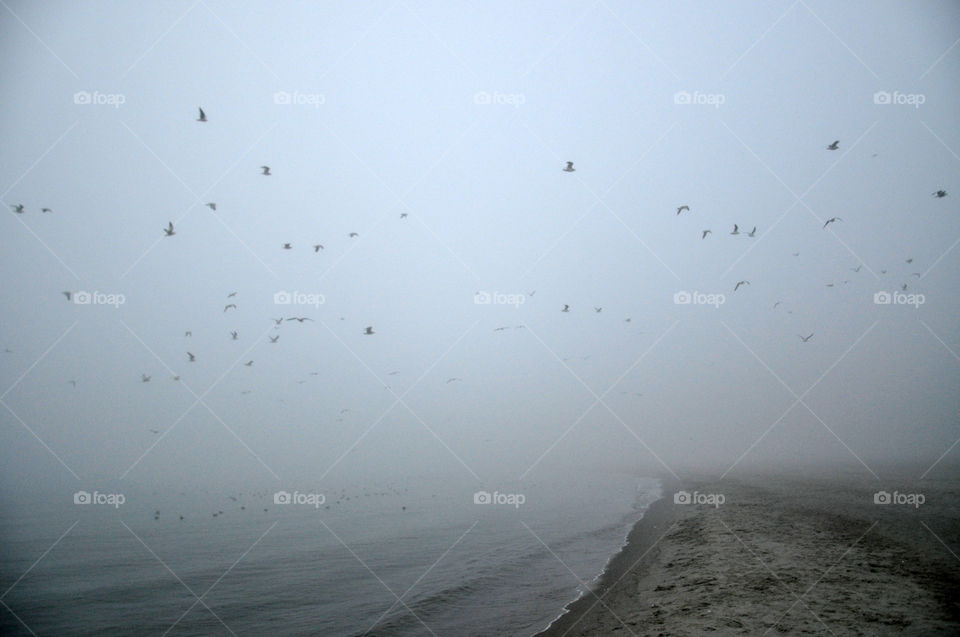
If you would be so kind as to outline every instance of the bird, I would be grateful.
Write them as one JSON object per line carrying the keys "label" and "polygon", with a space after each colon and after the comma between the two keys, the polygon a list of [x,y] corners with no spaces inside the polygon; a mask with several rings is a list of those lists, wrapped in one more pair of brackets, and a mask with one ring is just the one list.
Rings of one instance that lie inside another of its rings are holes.
{"label": "bird", "polygon": [[632,319],[628,317],[628,318],[625,319],[625,322],[630,323]]}
{"label": "bird", "polygon": [[572,161],[568,161],[566,163],[566,167],[562,169],[564,170],[562,171],[569,172],[573,172],[576,170],[573,166],[573,162]]}
{"label": "bird", "polygon": [[172,380],[177,381],[181,380],[179,375],[174,375],[173,377],[172,375]]}
{"label": "bird", "polygon": [[252,366],[254,361],[253,360],[247,361],[249,362],[244,363],[244,365],[249,367]]}
{"label": "bird", "polygon": [[238,340],[238,332],[236,331],[232,331],[230,332],[232,339],[233,340]]}
{"label": "bird", "polygon": [[595,313],[601,313],[603,308],[601,307],[594,307]]}
{"label": "bird", "polygon": [[236,296],[237,292],[235,290],[234,292],[228,293],[227,298],[231,298]]}
{"label": "bird", "polygon": [[68,380],[70,381],[66,381],[70,384],[75,388],[77,383],[77,381],[75,380]]}
{"label": "bird", "polygon": [[911,264],[913,262],[913,258],[909,258],[904,261],[908,264]]}
{"label": "bird", "polygon": [[911,276],[917,276],[915,277],[921,278],[923,273],[915,272],[911,274],[913,275]]}
{"label": "bird", "polygon": [[448,384],[455,381],[462,381],[462,379],[458,378],[450,378],[445,382]]}
{"label": "bird", "polygon": [[401,213],[400,216],[401,219],[407,218],[408,217],[408,213]]}
{"label": "bird", "polygon": [[290,317],[285,320],[290,321],[291,321],[295,320],[302,324],[304,321],[309,321],[313,322],[313,319],[308,317]]}
{"label": "bird", "polygon": [[856,273],[860,273],[859,272],[862,267],[862,264],[860,266],[859,264],[856,268],[852,268],[850,269]]}
{"label": "bird", "polygon": [[214,202],[207,202],[209,203],[204,204],[211,209],[211,210],[216,211],[216,203]]}
{"label": "bird", "polygon": [[796,252],[792,253],[792,256],[797,257],[799,257],[800,252]]}
{"label": "bird", "polygon": [[283,317],[279,318],[272,318],[271,316],[271,321],[272,319],[275,323],[275,326],[277,326],[281,325],[284,320]]}
{"label": "bird", "polygon": [[168,223],[168,227],[164,229],[165,235],[169,237],[169,236],[173,236],[175,234],[174,227],[172,221]]}
{"label": "bird", "polygon": [[908,287],[906,283],[905,283],[903,284],[902,285],[902,289],[904,292],[907,288]]}
{"label": "bird", "polygon": [[186,352],[189,358],[189,362],[195,362],[195,355],[188,351],[189,352]]}
{"label": "bird", "polygon": [[290,243],[284,243],[282,247],[283,249],[288,250],[292,249],[292,244]]}
{"label": "bird", "polygon": [[265,176],[270,176],[271,174],[270,170],[271,170],[269,166],[264,165],[260,167],[262,172],[260,173]]}
{"label": "bird", "polygon": [[704,230],[703,229],[701,239],[705,239],[705,238],[708,234],[712,233],[712,231],[708,229]]}
{"label": "bird", "polygon": [[734,226],[733,231],[729,234],[734,235],[738,235],[740,234],[737,223],[736,225],[735,223]]}
{"label": "bird", "polygon": [[198,107],[199,111],[199,116],[197,120],[195,121],[202,122],[206,122],[208,121],[206,116],[205,113],[202,108]]}
{"label": "bird", "polygon": [[533,297],[535,295],[536,291],[537,290],[534,290],[528,293],[529,298],[530,297]]}
{"label": "bird", "polygon": [[798,336],[802,341],[802,342],[806,343],[813,335],[813,333],[812,333],[806,337],[799,335]]}
{"label": "bird", "polygon": [[324,249],[324,246],[321,244],[314,244],[313,247],[315,251],[315,252],[319,252],[319,251]]}
{"label": "bird", "polygon": [[150,428],[149,431],[154,434],[158,434],[159,432],[159,430],[154,429]]}
{"label": "bird", "polygon": [[359,236],[358,233],[354,232],[350,232],[348,236],[351,238],[355,238]]}
{"label": "bird", "polygon": [[62,293],[66,298],[69,302],[72,298],[72,292],[68,291],[63,291]]}
{"label": "bird", "polygon": [[41,208],[41,213],[51,213],[53,212],[52,209],[44,207],[45,208]]}
{"label": "bird", "polygon": [[839,140],[836,140],[831,144],[826,147],[829,150],[838,150]]}
{"label": "bird", "polygon": [[509,328],[506,326],[499,326],[501,327],[494,328],[493,332],[494,331],[503,331]]}
{"label": "bird", "polygon": [[944,190],[937,190],[936,192],[932,193],[932,196],[934,196],[938,198],[942,198],[946,197],[948,193]]}
{"label": "bird", "polygon": [[779,305],[782,303],[779,301],[778,301],[774,303],[773,308],[774,309]]}
{"label": "bird", "polygon": [[364,335],[371,335],[375,334],[375,333],[372,326],[367,326],[364,331]]}
{"label": "bird", "polygon": [[17,204],[15,205],[11,205],[12,210],[16,213],[19,214],[23,214],[24,212],[24,205],[22,204]]}
{"label": "bird", "polygon": [[192,337],[192,331],[186,331],[184,334],[185,337]]}
{"label": "bird", "polygon": [[224,309],[224,312],[227,312],[230,308],[237,309],[237,305],[232,303],[231,304],[227,304]]}
{"label": "bird", "polygon": [[560,311],[565,312],[569,312],[569,305],[567,304],[565,304],[563,309]]}
{"label": "bird", "polygon": [[276,343],[278,340],[280,336],[278,335],[274,337],[269,337],[270,343]]}
{"label": "bird", "polygon": [[142,382],[144,382],[145,383],[150,381],[152,377],[142,373],[141,376]]}
{"label": "bird", "polygon": [[741,280],[740,282],[739,280],[735,287],[734,292],[736,292],[739,287],[744,284],[750,285],[750,282],[745,280]]}
{"label": "bird", "polygon": [[690,211],[690,209],[688,205],[682,205],[677,208],[677,210],[676,214],[679,215],[682,211],[687,210],[685,211]]}
{"label": "bird", "polygon": [[756,226],[751,230],[751,231],[747,233],[747,236],[752,238],[753,236],[754,238],[757,229]]}
{"label": "bird", "polygon": [[389,373],[388,372],[388,376],[392,376],[397,375],[400,373],[397,371],[393,371]]}
{"label": "bird", "polygon": [[831,217],[830,219],[826,220],[826,221],[823,226],[825,229],[827,225],[834,222],[841,221],[842,221],[842,219],[838,217]]}

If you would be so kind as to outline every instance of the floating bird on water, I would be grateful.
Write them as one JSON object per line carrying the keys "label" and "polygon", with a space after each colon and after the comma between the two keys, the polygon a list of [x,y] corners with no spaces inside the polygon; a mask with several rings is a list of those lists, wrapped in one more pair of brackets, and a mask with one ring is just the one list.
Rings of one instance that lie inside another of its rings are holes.
{"label": "floating bird on water", "polygon": [[195,355],[188,351],[189,352],[186,352],[189,358],[189,362],[195,362]]}
{"label": "floating bird on water", "polygon": [[374,330],[373,330],[372,326],[367,326],[364,331],[364,335],[371,335],[375,334]]}
{"label": "floating bird on water", "polygon": [[690,211],[690,209],[688,205],[682,205],[677,208],[677,210],[676,214],[679,215],[682,211],[687,210],[685,211]]}
{"label": "floating bird on water", "polygon": [[942,198],[946,197],[948,193],[944,190],[939,190],[931,194],[934,196],[938,198]]}
{"label": "floating bird on water", "polygon": [[838,150],[839,140],[836,140],[831,144],[826,147],[829,150]]}
{"label": "floating bird on water", "polygon": [[229,309],[234,308],[232,309],[237,309],[237,305],[232,303],[231,304],[227,304],[224,309],[224,312],[227,312]]}
{"label": "floating bird on water", "polygon": [[708,234],[712,233],[712,231],[708,229],[704,230],[703,229],[701,239],[705,239],[705,238]]}
{"label": "floating bird on water", "polygon": [[201,122],[208,122],[207,118],[203,109],[198,107],[199,112],[199,116],[196,121]]}
{"label": "floating bird on water", "polygon": [[842,219],[838,217],[831,217],[830,219],[826,220],[826,221],[823,226],[825,229],[827,225],[834,222],[841,221],[842,221]]}
{"label": "floating bird on water", "polygon": [[567,304],[565,304],[563,309],[560,311],[565,312],[569,312],[569,305]]}
{"label": "floating bird on water", "polygon": [[211,209],[211,210],[216,211],[216,203],[214,202],[207,202],[209,203],[204,204]]}
{"label": "floating bird on water", "polygon": [[813,335],[813,333],[812,333],[806,337],[799,335],[798,336],[802,341],[802,342],[806,343]]}
{"label": "floating bird on water", "polygon": [[744,284],[750,285],[750,282],[745,280],[741,280],[740,282],[739,280],[735,287],[734,292],[736,292],[739,287]]}
{"label": "floating bird on water", "polygon": [[175,235],[174,227],[172,221],[168,223],[168,227],[164,229],[165,235],[167,236],[171,236]]}
{"label": "floating bird on water", "polygon": [[264,165],[260,167],[262,172],[260,173],[265,176],[270,176],[271,174],[270,170],[271,170],[269,166]]}
{"label": "floating bird on water", "polygon": [[738,235],[740,234],[737,223],[736,225],[735,223],[734,226],[733,231],[729,234],[734,235]]}
{"label": "floating bird on water", "polygon": [[566,167],[562,169],[566,172],[573,172],[576,170],[573,166],[573,162],[571,161],[567,161],[566,163]]}

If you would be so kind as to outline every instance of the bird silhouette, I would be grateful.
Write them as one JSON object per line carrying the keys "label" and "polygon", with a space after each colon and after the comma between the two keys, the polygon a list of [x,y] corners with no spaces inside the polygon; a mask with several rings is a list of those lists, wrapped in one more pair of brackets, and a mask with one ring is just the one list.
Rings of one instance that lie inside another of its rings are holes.
{"label": "bird silhouette", "polygon": [[364,331],[364,335],[371,335],[375,334],[374,330],[373,330],[372,326],[367,326]]}
{"label": "bird silhouette", "polygon": [[238,340],[238,332],[236,331],[232,331],[230,332],[232,339],[233,340]]}
{"label": "bird silhouette", "polygon": [[745,284],[749,285],[750,283],[751,282],[745,280],[741,280],[735,285],[734,292],[736,292],[740,286]]}
{"label": "bird silhouette", "polygon": [[561,311],[564,312],[569,312],[569,307],[571,307],[567,304],[566,303]]}
{"label": "bird silhouette", "polygon": [[72,292],[68,291],[63,291],[62,293],[66,298],[69,302],[72,298]]}
{"label": "bird silhouette", "polygon": [[216,203],[214,202],[207,202],[209,203],[204,204],[211,209],[211,210],[216,211]]}
{"label": "bird silhouette", "polygon": [[733,231],[729,234],[734,235],[738,235],[740,234],[737,223],[736,225],[735,223],[734,226]]}
{"label": "bird silhouette", "polygon": [[299,321],[297,322],[302,323],[305,321],[309,321],[313,322],[313,319],[308,317],[290,317],[285,320],[290,321]]}
{"label": "bird silhouette", "polygon": [[150,381],[152,377],[142,373],[141,376],[142,382],[144,382],[145,383]]}
{"label": "bird silhouette", "polygon": [[232,304],[227,304],[224,308],[224,312],[227,312],[229,309],[234,308],[232,309],[237,309],[237,306],[238,305],[230,303]]}
{"label": "bird silhouette", "polygon": [[284,243],[282,247],[283,249],[287,250],[291,250],[292,248],[292,244],[290,243]]}
{"label": "bird silhouette", "polygon": [[702,233],[701,239],[705,239],[706,236],[712,232],[711,230],[707,229],[708,230],[703,230]]}
{"label": "bird silhouette", "polygon": [[688,205],[682,205],[677,208],[677,210],[676,214],[679,215],[682,211],[687,210],[685,211],[690,211],[690,209]]}
{"label": "bird silhouette", "polygon": [[19,214],[23,214],[24,212],[24,205],[22,204],[17,204],[15,205],[11,205],[12,210],[16,213]]}
{"label": "bird silhouette", "polygon": [[836,221],[842,221],[842,219],[838,217],[831,217],[830,219],[826,220],[822,228],[826,228],[830,223],[838,222]]}
{"label": "bird silhouette", "polygon": [[319,252],[319,251],[324,249],[324,246],[321,244],[314,244],[313,249],[314,247],[315,252]]}
{"label": "bird silhouette", "polygon": [[753,236],[754,238],[757,229],[756,226],[751,230],[751,231],[747,233],[747,236],[752,238]]}
{"label": "bird silhouette", "polygon": [[168,222],[168,226],[164,230],[166,236],[171,236],[175,235],[174,227],[172,221]]}
{"label": "bird silhouette", "polygon": [[270,170],[271,170],[269,166],[264,165],[260,167],[262,172],[260,173],[265,176],[270,176],[271,174]]}
{"label": "bird silhouette", "polygon": [[253,360],[247,361],[249,362],[244,363],[244,365],[249,367],[252,366],[254,361]]}
{"label": "bird silhouette", "polygon": [[936,192],[932,193],[932,196],[934,196],[938,198],[942,198],[946,197],[948,193],[944,190],[937,190]]}
{"label": "bird silhouette", "polygon": [[813,334],[812,332],[811,334],[806,337],[802,336],[803,335],[798,335],[799,338],[805,343],[812,338]]}
{"label": "bird silhouette", "polygon": [[355,238],[359,236],[358,233],[354,232],[350,232],[348,236],[351,238]]}
{"label": "bird silhouette", "polygon": [[280,336],[278,335],[274,337],[269,337],[270,344],[271,343],[276,343],[278,340]]}
{"label": "bird silhouette", "polygon": [[45,208],[41,208],[41,213],[51,213],[53,212],[52,209],[44,207]]}
{"label": "bird silhouette", "polygon": [[566,163],[566,167],[562,169],[566,172],[574,172],[575,170],[574,166],[572,161],[567,161]]}
{"label": "bird silhouette", "polygon": [[189,352],[186,352],[189,358],[189,362],[195,362],[195,355],[188,351]]}
{"label": "bird silhouette", "polygon": [[199,113],[199,115],[196,121],[201,122],[208,122],[207,117],[204,112],[203,109],[198,107]]}
{"label": "bird silhouette", "polygon": [[401,219],[404,219],[408,217],[408,213],[401,213],[400,216]]}
{"label": "bird silhouette", "polygon": [[829,150],[838,150],[839,140],[836,140],[831,144],[826,147]]}

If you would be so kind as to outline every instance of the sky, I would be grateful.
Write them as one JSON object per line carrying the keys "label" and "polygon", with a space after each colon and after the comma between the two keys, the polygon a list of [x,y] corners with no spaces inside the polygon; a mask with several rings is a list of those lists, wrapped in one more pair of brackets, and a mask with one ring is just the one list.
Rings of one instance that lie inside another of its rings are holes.
{"label": "sky", "polygon": [[950,2],[772,3],[490,2],[231,3],[200,0],[158,3],[92,2],[0,2],[0,187],[1,213],[0,436],[4,498],[41,486],[69,488],[121,483],[153,487],[351,483],[429,475],[486,485],[616,468],[679,477],[704,469],[726,475],[754,467],[838,465],[879,479],[888,463],[908,463],[926,474],[958,460],[960,432],[960,209],[960,5]]}

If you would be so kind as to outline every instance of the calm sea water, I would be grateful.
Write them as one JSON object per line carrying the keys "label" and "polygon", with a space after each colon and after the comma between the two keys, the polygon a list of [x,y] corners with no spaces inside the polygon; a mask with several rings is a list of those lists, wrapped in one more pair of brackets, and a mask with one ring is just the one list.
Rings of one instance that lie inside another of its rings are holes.
{"label": "calm sea water", "polygon": [[630,527],[661,494],[658,481],[634,475],[611,473],[573,480],[562,478],[504,486],[475,502],[475,490],[438,480],[418,479],[387,485],[347,486],[323,492],[323,504],[298,492],[301,502],[275,503],[273,489],[246,493],[125,493],[123,505],[73,503],[72,492],[31,501],[5,502],[2,528],[0,632],[6,635],[272,635],[529,635],[542,629],[593,582],[623,543]]}

